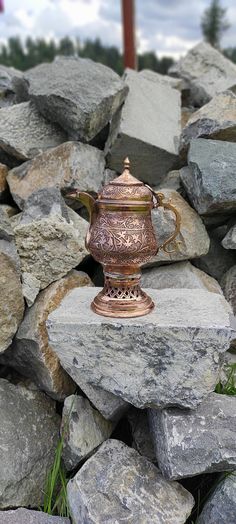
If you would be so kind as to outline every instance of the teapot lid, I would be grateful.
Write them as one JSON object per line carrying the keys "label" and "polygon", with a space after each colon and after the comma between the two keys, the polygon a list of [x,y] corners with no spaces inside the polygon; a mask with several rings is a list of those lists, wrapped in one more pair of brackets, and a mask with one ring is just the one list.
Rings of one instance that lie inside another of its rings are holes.
{"label": "teapot lid", "polygon": [[124,169],[121,175],[116,178],[104,187],[98,198],[104,200],[119,200],[152,201],[152,194],[149,188],[145,184],[134,177],[130,172],[130,162],[127,156],[124,161]]}

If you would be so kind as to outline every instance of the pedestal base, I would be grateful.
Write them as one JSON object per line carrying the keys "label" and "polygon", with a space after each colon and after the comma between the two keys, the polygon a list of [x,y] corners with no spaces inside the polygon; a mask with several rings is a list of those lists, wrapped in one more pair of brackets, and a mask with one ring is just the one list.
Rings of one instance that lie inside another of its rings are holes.
{"label": "pedestal base", "polygon": [[91,304],[91,307],[94,312],[100,315],[116,318],[131,318],[146,315],[152,311],[154,307],[154,302],[141,288],[139,283],[141,275],[139,274],[129,276],[113,275],[105,273],[105,283],[104,288],[100,291]]}

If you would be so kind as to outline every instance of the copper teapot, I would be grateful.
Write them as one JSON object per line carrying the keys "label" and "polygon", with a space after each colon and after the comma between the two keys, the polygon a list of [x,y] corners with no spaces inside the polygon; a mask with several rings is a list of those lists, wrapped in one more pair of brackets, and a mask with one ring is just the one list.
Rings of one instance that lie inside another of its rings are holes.
{"label": "copper teapot", "polygon": [[[140,266],[150,260],[161,248],[167,251],[167,245],[175,239],[180,229],[180,215],[171,203],[163,203],[164,194],[153,191],[147,184],[136,179],[130,172],[130,163],[127,157],[124,162],[124,172],[103,188],[96,200],[88,193],[77,191],[72,192],[69,196],[80,200],[88,208],[90,219],[90,225],[86,237],[85,245],[96,261],[102,263],[105,279],[104,288],[100,291],[91,304],[91,308],[98,314],[111,317],[134,317],[148,314],[154,306],[152,299],[140,287],[140,281],[141,275]],[[174,212],[176,220],[174,233],[163,244],[158,246],[151,219],[151,210],[161,206]]]}

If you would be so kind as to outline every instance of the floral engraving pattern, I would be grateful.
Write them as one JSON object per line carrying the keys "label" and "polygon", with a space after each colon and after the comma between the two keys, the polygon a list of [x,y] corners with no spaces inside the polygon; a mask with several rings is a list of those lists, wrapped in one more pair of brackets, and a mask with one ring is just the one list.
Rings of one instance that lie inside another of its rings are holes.
{"label": "floral engraving pattern", "polygon": [[136,264],[140,265],[150,259],[157,252],[157,243],[152,224],[150,215],[141,215],[137,213],[130,215],[118,212],[110,212],[106,211],[106,213],[99,213],[94,225],[92,226],[90,239],[88,247],[95,259],[102,263],[117,264],[117,265]]}

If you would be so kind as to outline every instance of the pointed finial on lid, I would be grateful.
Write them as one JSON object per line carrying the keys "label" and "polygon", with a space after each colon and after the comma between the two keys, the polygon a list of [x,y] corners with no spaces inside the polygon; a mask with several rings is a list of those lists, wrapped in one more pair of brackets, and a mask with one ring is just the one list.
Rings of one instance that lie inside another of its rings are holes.
{"label": "pointed finial on lid", "polygon": [[124,160],[124,168],[128,170],[130,170],[130,161],[128,157],[128,155]]}

